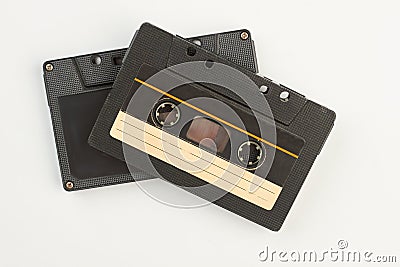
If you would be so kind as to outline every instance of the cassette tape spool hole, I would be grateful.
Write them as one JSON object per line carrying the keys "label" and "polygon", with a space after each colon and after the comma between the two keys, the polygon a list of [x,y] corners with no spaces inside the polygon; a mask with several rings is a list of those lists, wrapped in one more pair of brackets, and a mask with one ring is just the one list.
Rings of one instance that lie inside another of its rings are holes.
{"label": "cassette tape spool hole", "polygon": [[246,169],[250,170],[254,170],[258,168],[260,166],[264,159],[264,154],[263,147],[258,143],[254,141],[246,141],[241,144],[238,149],[237,154],[238,158],[240,162]]}
{"label": "cassette tape spool hole", "polygon": [[153,120],[157,125],[165,127],[170,127],[174,125],[179,121],[181,113],[179,107],[169,99],[163,99],[156,104],[153,109],[152,116]]}

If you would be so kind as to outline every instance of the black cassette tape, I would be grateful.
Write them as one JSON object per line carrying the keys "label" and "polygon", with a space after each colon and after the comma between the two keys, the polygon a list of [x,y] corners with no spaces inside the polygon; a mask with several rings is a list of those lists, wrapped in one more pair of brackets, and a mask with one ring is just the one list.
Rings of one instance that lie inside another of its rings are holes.
{"label": "black cassette tape", "polygon": [[[68,190],[76,190],[152,178],[151,176],[139,170],[130,174],[125,162],[110,156],[88,145],[87,140],[91,130],[118,73],[127,49],[115,50],[61,59],[47,61],[43,66],[45,85],[51,116],[64,188]],[[257,64],[254,45],[249,32],[245,30],[234,31],[207,35],[186,39],[197,47],[201,47],[220,55],[236,63],[253,72],[257,72]]]}
{"label": "black cassette tape", "polygon": [[119,75],[100,113],[89,139],[90,145],[149,173],[156,175],[224,208],[272,230],[279,230],[310,169],[321,150],[334,124],[335,112],[284,86],[249,71],[213,53],[145,22],[141,27],[131,45]]}

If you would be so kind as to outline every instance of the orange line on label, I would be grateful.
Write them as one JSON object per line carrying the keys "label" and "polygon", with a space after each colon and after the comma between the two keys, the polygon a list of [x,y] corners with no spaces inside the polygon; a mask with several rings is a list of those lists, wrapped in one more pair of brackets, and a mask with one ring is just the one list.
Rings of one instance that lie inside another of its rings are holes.
{"label": "orange line on label", "polygon": [[254,138],[255,139],[266,144],[267,145],[276,149],[293,157],[297,159],[299,156],[287,150],[257,136],[235,125],[216,116],[208,112],[189,103],[160,89],[137,78],[134,78],[135,81],[166,96],[179,102],[197,111],[226,125],[247,135]]}

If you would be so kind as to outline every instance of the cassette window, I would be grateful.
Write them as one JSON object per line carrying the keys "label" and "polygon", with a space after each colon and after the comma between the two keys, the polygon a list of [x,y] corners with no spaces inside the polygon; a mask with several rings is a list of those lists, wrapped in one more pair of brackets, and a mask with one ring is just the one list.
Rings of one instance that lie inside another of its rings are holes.
{"label": "cassette window", "polygon": [[221,126],[217,123],[209,119],[202,117],[195,117],[192,121],[186,134],[186,137],[190,140],[202,145],[210,149],[215,150],[215,152],[222,152],[225,148],[229,140],[229,136],[226,130]]}

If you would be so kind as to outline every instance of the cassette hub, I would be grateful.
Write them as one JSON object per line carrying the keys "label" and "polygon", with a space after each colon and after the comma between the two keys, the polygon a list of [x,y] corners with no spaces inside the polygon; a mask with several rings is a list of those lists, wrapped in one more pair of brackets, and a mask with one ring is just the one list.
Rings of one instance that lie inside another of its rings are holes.
{"label": "cassette hub", "polygon": [[262,147],[260,144],[254,141],[246,141],[241,144],[238,149],[237,153],[239,160],[246,168],[247,169],[251,170],[255,169],[259,166],[262,161],[264,155]]}
{"label": "cassette hub", "polygon": [[179,121],[180,117],[180,110],[178,106],[172,102],[168,100],[163,100],[158,103],[155,106],[153,113],[153,117],[156,123],[161,126],[170,127],[174,125]]}

